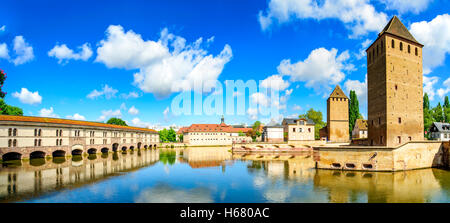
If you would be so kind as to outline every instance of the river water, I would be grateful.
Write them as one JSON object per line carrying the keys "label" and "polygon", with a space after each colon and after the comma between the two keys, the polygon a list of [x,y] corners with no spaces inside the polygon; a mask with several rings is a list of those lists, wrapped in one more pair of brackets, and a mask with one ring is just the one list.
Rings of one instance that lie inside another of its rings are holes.
{"label": "river water", "polygon": [[282,202],[420,202],[450,202],[450,171],[437,169],[426,169],[393,173],[347,172],[314,169],[314,163],[309,153],[286,154],[231,154],[228,148],[195,148],[146,150],[93,155],[87,156],[76,156],[69,158],[37,159],[4,163],[0,170],[0,202],[96,202],[125,202],[129,203],[138,202]]}

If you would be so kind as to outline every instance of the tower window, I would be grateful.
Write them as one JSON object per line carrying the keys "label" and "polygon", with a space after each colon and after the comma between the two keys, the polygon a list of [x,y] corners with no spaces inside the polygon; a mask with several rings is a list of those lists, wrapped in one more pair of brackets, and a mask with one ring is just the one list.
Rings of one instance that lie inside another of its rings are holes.
{"label": "tower window", "polygon": [[395,86],[395,90],[398,90],[398,86],[396,84]]}
{"label": "tower window", "polygon": [[383,50],[383,41],[381,41],[381,53]]}
{"label": "tower window", "polygon": [[408,53],[410,53],[410,45],[408,45]]}
{"label": "tower window", "polygon": [[396,137],[398,138],[398,143],[401,143],[401,136]]}
{"label": "tower window", "polygon": [[395,48],[395,41],[393,39],[391,42],[391,47],[394,48]]}
{"label": "tower window", "polygon": [[398,119],[398,123],[401,124],[401,120],[402,121],[400,116]]}
{"label": "tower window", "polygon": [[415,51],[415,55],[418,56],[418,50],[416,46]]}
{"label": "tower window", "polygon": [[403,49],[403,45],[401,41],[400,43],[400,51],[404,50]]}

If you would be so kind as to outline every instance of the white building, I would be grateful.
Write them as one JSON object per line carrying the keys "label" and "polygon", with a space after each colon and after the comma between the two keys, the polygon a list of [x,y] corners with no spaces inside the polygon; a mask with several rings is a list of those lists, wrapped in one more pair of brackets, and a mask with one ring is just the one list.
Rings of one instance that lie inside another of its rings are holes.
{"label": "white building", "polygon": [[352,139],[360,139],[367,138],[368,136],[368,124],[367,120],[359,119],[358,118],[355,122],[355,125],[352,131]]}
{"label": "white building", "polygon": [[450,141],[450,124],[448,123],[434,122],[430,128],[430,137],[435,140],[446,141]]}
{"label": "white building", "polygon": [[270,126],[264,126],[263,128],[262,137],[262,141],[265,142],[275,142],[273,143],[279,142],[283,142],[284,140],[284,126],[280,125],[272,125]]}

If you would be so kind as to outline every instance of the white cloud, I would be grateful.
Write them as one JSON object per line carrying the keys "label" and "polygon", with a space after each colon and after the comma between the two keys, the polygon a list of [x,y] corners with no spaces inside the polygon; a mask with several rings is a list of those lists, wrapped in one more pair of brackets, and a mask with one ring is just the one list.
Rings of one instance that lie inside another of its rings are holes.
{"label": "white cloud", "polygon": [[168,118],[170,110],[169,107],[165,107],[167,108],[163,111],[164,119],[166,121],[168,121]]}
{"label": "white cloud", "polygon": [[125,103],[122,103],[120,106],[121,111],[122,110],[126,110],[127,109]]}
{"label": "white cloud", "polygon": [[291,22],[295,20],[308,19],[322,20],[325,19],[336,19],[342,22],[346,27],[352,31],[351,37],[357,37],[373,31],[379,32],[387,22],[387,15],[382,12],[377,12],[373,5],[371,5],[369,0],[313,0],[271,0],[268,5],[268,9],[264,12],[260,10],[258,17],[262,30],[267,30],[275,23],[281,24]]}
{"label": "white cloud", "polygon": [[4,32],[6,28],[6,26],[4,24],[1,28],[0,26],[0,32]]}
{"label": "white cloud", "polygon": [[327,91],[331,90],[330,85],[335,85],[342,81],[345,77],[344,71],[349,71],[354,69],[353,65],[344,63],[349,59],[349,54],[347,50],[337,56],[337,49],[331,49],[330,51],[324,48],[319,48],[312,51],[306,59],[295,63],[291,63],[290,59],[284,59],[277,68],[280,74],[290,76],[290,80],[294,82],[299,81],[306,82],[305,86],[309,88],[313,88],[316,92]]}
{"label": "white cloud", "polygon": [[356,91],[355,92],[358,98],[360,105],[363,104],[367,104],[367,74],[366,74],[364,82],[360,82],[359,80],[353,80],[347,79],[349,80],[345,81],[344,86],[346,92],[350,92],[350,90]]}
{"label": "white cloud", "polygon": [[20,93],[16,92],[13,93],[12,96],[19,99],[19,101],[25,104],[31,104],[29,105],[35,104],[39,104],[42,102],[42,98],[39,94],[38,91],[34,92],[29,91],[27,88],[21,88],[21,92]]}
{"label": "white cloud", "polygon": [[112,88],[107,85],[105,85],[101,91],[98,91],[95,89],[90,93],[87,95],[87,98],[92,99],[94,99],[104,95],[106,99],[109,99],[115,97],[115,94],[119,91],[117,90]]}
{"label": "white cloud", "polygon": [[40,116],[43,117],[59,118],[59,116],[58,115],[54,113],[53,107],[51,107],[48,109],[42,108],[40,111]]}
{"label": "white cloud", "polygon": [[289,82],[284,80],[283,79],[281,75],[272,75],[265,79],[261,82],[261,87],[267,88],[267,89],[271,88],[277,90],[283,90],[289,87]]}
{"label": "white cloud", "polygon": [[[450,91],[450,78],[446,79],[443,83],[444,88],[441,88],[437,90],[437,92],[438,96],[442,99],[446,96],[449,96],[447,95]],[[431,98],[430,96],[430,100],[432,100]]]}
{"label": "white cloud", "polygon": [[429,22],[425,21],[418,22],[411,24],[410,30],[412,34],[420,43],[424,44],[423,53],[423,58],[424,74],[430,73],[432,69],[439,66],[444,64],[445,59],[446,55],[450,53],[450,31],[448,27],[450,27],[450,14],[442,14],[444,15],[439,15]]}
{"label": "white cloud", "polygon": [[7,44],[6,43],[2,43],[1,45],[0,43],[0,58],[7,59],[9,60],[10,56],[9,58],[9,51],[7,47]]}
{"label": "white cloud", "polygon": [[258,109],[256,108],[248,108],[247,113],[250,117],[250,119],[255,120],[258,118]]}
{"label": "white cloud", "polygon": [[127,94],[123,93],[119,96],[122,98],[126,99],[133,98],[137,98],[141,96],[136,92],[132,91],[134,92],[130,92]]}
{"label": "white cloud", "polygon": [[33,49],[25,40],[22,36],[16,36],[13,41],[13,48],[17,58],[13,59],[13,64],[18,65],[23,64],[27,62],[32,60],[34,58]]}
{"label": "white cloud", "polygon": [[369,39],[366,39],[365,41],[361,43],[361,48],[360,48],[358,53],[354,55],[356,56],[355,57],[359,60],[365,57],[366,55],[366,50],[370,43],[371,43],[373,42]]}
{"label": "white cloud", "polygon": [[106,32],[106,39],[101,40],[98,48],[96,61],[103,63],[110,68],[140,69],[134,76],[134,84],[145,92],[153,93],[157,98],[163,98],[168,96],[174,92],[179,92],[185,90],[192,90],[194,82],[199,82],[216,81],[223,69],[225,64],[229,62],[232,56],[231,46],[226,45],[219,55],[215,56],[209,54],[202,46],[202,37],[191,44],[186,45],[186,39],[169,33],[167,29],[163,29],[160,37],[158,41],[147,40],[143,40],[141,36],[133,32],[132,30],[125,32],[121,26],[110,25]]}
{"label": "white cloud", "polygon": [[250,97],[253,102],[262,106],[267,107],[269,106],[270,102],[269,98],[264,94],[260,92],[256,92],[258,93],[253,93]]}
{"label": "white cloud", "polygon": [[[423,78],[423,92],[428,94],[430,100],[434,100],[435,92],[434,86],[438,81],[439,78],[435,76],[429,77],[424,75]],[[438,92],[439,94],[439,91]]]}
{"label": "white cloud", "polygon": [[85,117],[77,113],[76,112],[73,116],[71,115],[66,116],[66,118],[76,120],[86,120]]}
{"label": "white cloud", "polygon": [[302,107],[298,105],[294,104],[293,108],[291,109],[296,110],[302,110]]}
{"label": "white cloud", "polygon": [[74,53],[74,51],[66,46],[66,44],[59,45],[55,45],[54,48],[49,51],[48,54],[49,57],[54,57],[58,59],[58,63],[62,64],[67,63],[70,59],[77,60],[81,60],[86,61],[91,57],[93,53],[88,43],[86,43],[81,46],[77,47],[81,50],[78,53]]}
{"label": "white cloud", "polygon": [[133,115],[137,115],[139,112],[139,110],[134,107],[136,106],[132,106],[128,111],[129,114]]}
{"label": "white cloud", "polygon": [[380,0],[381,2],[385,4],[387,9],[399,11],[397,12],[402,13],[411,12],[417,14],[420,12],[424,11],[432,1],[433,0],[412,0],[414,1],[408,0]]}
{"label": "white cloud", "polygon": [[121,117],[122,114],[121,113],[120,109],[116,109],[118,110],[104,110],[102,111],[102,115],[100,116],[98,120],[101,121],[105,121],[107,118],[112,117]]}
{"label": "white cloud", "polygon": [[141,121],[140,119],[136,117],[137,118],[132,119],[131,123],[132,123],[133,126],[138,127],[146,128],[150,128],[151,124],[150,123]]}

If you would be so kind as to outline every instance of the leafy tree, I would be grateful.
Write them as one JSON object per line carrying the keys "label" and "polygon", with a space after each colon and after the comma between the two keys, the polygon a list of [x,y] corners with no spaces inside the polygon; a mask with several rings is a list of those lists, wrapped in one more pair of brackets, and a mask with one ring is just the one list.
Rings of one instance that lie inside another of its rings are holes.
{"label": "leafy tree", "polygon": [[238,134],[238,136],[246,136],[246,134],[245,134],[241,131],[239,131]]}
{"label": "leafy tree", "polygon": [[310,119],[315,123],[315,139],[320,139],[319,132],[319,130],[325,126],[325,122],[323,122],[323,116],[321,111],[316,111],[312,108],[308,110],[306,114],[300,115],[299,118],[303,118]]}
{"label": "leafy tree", "polygon": [[164,128],[164,129],[159,131],[159,138],[161,142],[168,142],[168,130]]}
{"label": "leafy tree", "polygon": [[7,93],[2,91],[2,89],[4,84],[4,80],[5,81],[7,77],[6,73],[2,70],[0,70],[0,98],[4,98],[6,94]]}
{"label": "leafy tree", "polygon": [[255,140],[256,142],[256,138],[261,136],[261,133],[259,129],[260,129],[261,123],[260,121],[255,121],[255,122],[252,127],[252,130],[248,131],[246,135],[252,138],[254,142]]}
{"label": "leafy tree", "polygon": [[170,142],[176,142],[176,132],[171,128],[170,128],[167,133],[167,140]]}
{"label": "leafy tree", "polygon": [[450,105],[449,98],[447,95],[445,98],[444,106],[443,110],[444,108],[444,114],[445,122],[450,122]]}
{"label": "leafy tree", "polygon": [[180,142],[183,142],[184,136],[183,134],[179,134],[178,137]]}
{"label": "leafy tree", "polygon": [[423,111],[424,123],[425,137],[428,138],[429,138],[429,129],[434,121],[433,115],[431,110],[430,109],[430,105],[429,98],[427,93],[425,93],[423,99]]}
{"label": "leafy tree", "polygon": [[111,118],[105,123],[109,124],[118,125],[124,126],[127,126],[126,122],[123,120],[119,118]]}
{"label": "leafy tree", "polygon": [[10,115],[23,116],[23,111],[22,109],[18,107],[12,106],[6,104],[3,99],[0,99],[0,114],[5,115]]}
{"label": "leafy tree", "polygon": [[444,120],[444,115],[442,107],[440,103],[440,101],[437,106],[434,108],[433,109],[433,119],[438,122],[443,122]]}
{"label": "leafy tree", "polygon": [[361,117],[361,115],[359,111],[359,102],[355,91],[351,90],[350,92],[349,111],[349,131],[351,136],[351,134],[355,124],[356,120]]}

